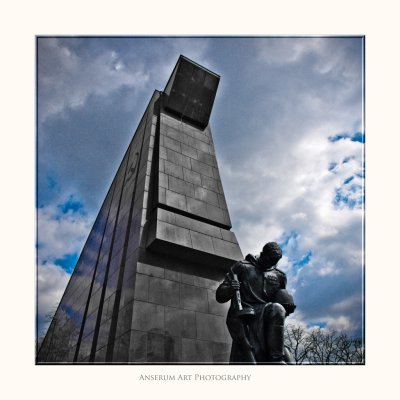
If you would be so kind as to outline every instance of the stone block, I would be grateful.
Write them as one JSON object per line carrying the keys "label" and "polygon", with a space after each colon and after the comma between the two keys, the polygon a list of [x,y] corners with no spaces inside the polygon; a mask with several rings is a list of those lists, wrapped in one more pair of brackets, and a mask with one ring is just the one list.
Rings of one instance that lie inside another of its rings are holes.
{"label": "stone block", "polygon": [[167,136],[178,142],[182,145],[185,141],[184,138],[185,134],[178,128],[168,127],[166,129],[166,136]]}
{"label": "stone block", "polygon": [[221,229],[221,232],[223,240],[238,244],[237,243],[237,240],[235,234],[233,232],[223,229]]}
{"label": "stone block", "polygon": [[164,331],[164,306],[136,300],[134,303],[133,308],[132,329],[144,331],[163,333]]}
{"label": "stone block", "polygon": [[166,190],[166,200],[165,204],[171,207],[179,209],[187,212],[186,199],[185,195],[181,194],[168,190]]}
{"label": "stone block", "polygon": [[218,194],[218,197],[219,207],[225,210],[229,209],[227,208],[227,204],[225,198],[225,196],[224,195]]}
{"label": "stone block", "polygon": [[184,284],[181,284],[180,289],[180,293],[181,307],[190,310],[206,312],[208,311],[208,305],[207,290],[203,288],[198,287]]}
{"label": "stone block", "polygon": [[172,281],[181,282],[181,274],[180,272],[167,269],[165,269],[165,279],[172,280]]}
{"label": "stone block", "polygon": [[208,223],[203,222],[195,220],[195,219],[180,215],[176,213],[176,217],[175,221],[176,225],[189,229],[196,232],[202,233],[209,236],[213,236],[221,239],[222,237],[221,233],[220,228],[217,227]]}
{"label": "stone block", "polygon": [[189,230],[178,226],[166,223],[162,221],[157,221],[157,238],[165,241],[174,243],[183,246],[188,247],[192,247],[191,239]]}
{"label": "stone block", "polygon": [[220,181],[221,179],[218,168],[213,167],[212,169],[213,171],[213,176],[215,179]]}
{"label": "stone block", "polygon": [[185,284],[192,285],[194,284],[194,276],[189,274],[181,273],[181,282]]}
{"label": "stone block", "polygon": [[165,352],[164,339],[164,335],[155,333],[148,333],[147,338],[147,362],[151,363],[152,362],[165,362]]}
{"label": "stone block", "polygon": [[203,251],[214,255],[214,251],[211,237],[207,235],[200,233],[192,231],[190,231],[190,234],[192,243],[192,247],[197,250]]}
{"label": "stone block", "polygon": [[179,283],[169,280],[158,278],[150,277],[149,284],[149,301],[158,304],[175,307],[179,307]]}
{"label": "stone block", "polygon": [[195,199],[190,197],[187,197],[187,212],[203,217],[203,218],[207,218],[207,210],[206,203]]}
{"label": "stone block", "polygon": [[103,314],[105,315],[105,319],[111,318],[113,314],[116,292],[115,292],[104,301],[103,310]]}
{"label": "stone block", "polygon": [[187,136],[186,141],[188,145],[194,148],[203,152],[210,153],[210,146],[206,143],[193,137],[189,136]]}
{"label": "stone block", "polygon": [[165,172],[165,163],[167,162],[166,158],[165,160],[161,158],[159,158],[159,171],[161,172]]}
{"label": "stone block", "polygon": [[195,313],[196,312],[177,308],[167,307],[165,309],[165,330],[167,335],[174,336],[192,338],[196,338],[196,326]]}
{"label": "stone block", "polygon": [[219,205],[218,197],[217,193],[199,186],[194,187],[194,197],[197,199],[216,206],[218,207]]}
{"label": "stone block", "polygon": [[122,287],[121,300],[121,305],[125,305],[130,302],[133,301],[135,292],[135,288],[136,276],[131,276],[131,277],[124,279]]}
{"label": "stone block", "polygon": [[107,344],[108,340],[110,327],[111,323],[111,319],[108,319],[100,325],[98,338],[97,343],[97,349],[99,349]]}
{"label": "stone block", "polygon": [[[204,142],[208,144],[210,143],[210,139],[208,135],[207,134],[207,130],[201,131],[197,129],[188,129],[187,132],[190,136],[196,139]],[[190,126],[189,128],[191,128]]]}
{"label": "stone block", "polygon": [[167,156],[166,149],[164,146],[159,146],[159,157],[164,160],[167,160]]}
{"label": "stone block", "polygon": [[197,339],[206,340],[217,342],[226,342],[227,329],[224,316],[219,316],[198,312],[196,314],[196,323]]}
{"label": "stone block", "polygon": [[206,278],[194,275],[193,285],[201,287],[211,289],[215,288],[216,284],[218,287],[219,283],[219,282]]}
{"label": "stone block", "polygon": [[170,178],[169,176],[169,185],[168,187],[171,191],[182,194],[186,196],[195,197],[194,185],[193,184],[177,178],[171,176]]}
{"label": "stone block", "polygon": [[214,249],[216,254],[229,259],[234,260],[239,260],[243,258],[243,257],[237,244],[223,240],[218,239],[216,238],[212,238]]}
{"label": "stone block", "polygon": [[117,339],[116,340],[114,344],[114,352],[113,357],[114,359],[119,361],[120,362],[128,362],[129,360],[129,349],[131,334],[130,330],[122,335]]}
{"label": "stone block", "polygon": [[202,162],[212,167],[215,167],[216,165],[216,161],[215,157],[205,152],[199,150],[198,153],[197,159]]}
{"label": "stone block", "polygon": [[185,168],[183,168],[183,176],[184,180],[191,183],[195,185],[201,185],[202,180],[201,179],[201,175],[198,173]]}
{"label": "stone block", "polygon": [[178,165],[169,161],[165,160],[163,164],[164,167],[163,170],[160,168],[160,171],[164,172],[168,175],[182,179],[183,179],[183,167],[180,165]]}
{"label": "stone block", "polygon": [[190,160],[192,160],[188,157],[182,154],[167,148],[166,150],[167,152],[167,157],[168,161],[177,165],[190,169],[191,167]]}
{"label": "stone block", "polygon": [[213,362],[218,363],[229,363],[231,348],[231,344],[225,343],[221,343],[213,342],[212,344]]}
{"label": "stone block", "polygon": [[95,363],[102,363],[106,361],[106,358],[107,346],[103,346],[101,349],[97,350],[97,351],[95,354]]}
{"label": "stone block", "polygon": [[149,281],[150,277],[147,275],[141,274],[137,273],[139,274],[136,274],[135,289],[134,294],[134,299],[145,301],[149,301]]}
{"label": "stone block", "polygon": [[176,214],[170,211],[162,209],[163,208],[157,208],[157,219],[167,223],[175,225],[176,223]]}
{"label": "stone block", "polygon": [[167,189],[168,187],[168,175],[161,172],[159,174],[159,186]]}
{"label": "stone block", "polygon": [[166,204],[166,189],[164,188],[159,187],[158,190],[158,202],[162,204]]}
{"label": "stone block", "polygon": [[211,362],[213,358],[213,354],[212,343],[204,341],[186,338],[182,338],[182,362],[193,362],[197,363],[206,362]]}
{"label": "stone block", "polygon": [[172,337],[168,335],[167,334],[164,338],[164,343],[165,361],[168,362],[177,362],[181,361],[181,338],[179,337]]}
{"label": "stone block", "polygon": [[213,178],[214,177],[213,172],[213,168],[210,166],[197,160],[191,159],[190,158],[191,164],[191,169],[196,172],[200,173],[202,175]]}
{"label": "stone block", "polygon": [[[166,136],[164,136],[164,147],[167,149],[171,149],[172,150],[180,153],[181,151],[181,144],[180,142],[175,140],[170,137]],[[168,156],[168,150],[167,151],[167,158]]]}
{"label": "stone block", "polygon": [[209,313],[216,315],[222,316],[226,317],[229,308],[230,302],[222,303],[222,304],[217,302],[216,299],[215,290],[208,289],[208,307]]}
{"label": "stone block", "polygon": [[132,318],[133,310],[133,302],[130,302],[122,307],[119,311],[116,332],[116,337],[118,337],[128,331],[131,327]]}
{"label": "stone block", "polygon": [[182,154],[183,154],[191,158],[196,159],[198,158],[197,152],[194,148],[183,143],[181,144]]}
{"label": "stone block", "polygon": [[143,274],[152,276],[157,277],[164,278],[164,268],[158,267],[151,265],[139,262],[137,264],[137,272]]}
{"label": "stone block", "polygon": [[225,223],[224,217],[223,210],[217,206],[207,203],[206,206],[208,216],[209,214],[209,219],[211,219],[220,222],[224,221]]}
{"label": "stone block", "polygon": [[147,362],[147,333],[139,331],[133,330],[132,329],[131,334],[129,354],[129,362]]}

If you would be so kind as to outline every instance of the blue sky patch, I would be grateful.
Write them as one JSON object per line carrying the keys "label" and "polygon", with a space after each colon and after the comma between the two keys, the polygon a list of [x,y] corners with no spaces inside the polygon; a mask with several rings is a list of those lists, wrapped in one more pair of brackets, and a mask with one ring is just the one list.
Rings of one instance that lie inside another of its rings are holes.
{"label": "blue sky patch", "polygon": [[328,137],[328,140],[332,142],[336,142],[342,140],[349,139],[354,142],[364,143],[365,142],[364,135],[362,132],[356,132],[352,134],[347,133],[337,134],[333,136]]}
{"label": "blue sky patch", "polygon": [[312,250],[310,250],[298,260],[293,261],[293,266],[295,269],[299,269],[303,267],[309,263],[313,255]]}
{"label": "blue sky patch", "polygon": [[72,253],[74,254],[70,254],[64,255],[64,257],[60,259],[55,259],[55,264],[59,266],[69,273],[72,273],[73,269],[74,269],[77,262],[78,258],[79,257],[77,253]]}
{"label": "blue sky patch", "polygon": [[338,164],[335,162],[331,162],[328,167],[328,170],[332,172],[333,171],[334,171]]}
{"label": "blue sky patch", "polygon": [[335,194],[334,205],[339,206],[344,205],[351,209],[358,208],[362,207],[364,201],[364,197],[361,192],[359,196],[355,197],[353,193],[358,193],[362,189],[360,185],[352,185],[349,190],[345,191],[341,188],[336,190],[336,196]]}
{"label": "blue sky patch", "polygon": [[365,138],[363,133],[361,132],[356,132],[351,139],[354,143],[355,142],[365,143]]}
{"label": "blue sky patch", "polygon": [[353,157],[345,157],[342,162],[343,164],[347,163],[351,160],[355,158]]}
{"label": "blue sky patch", "polygon": [[47,186],[48,188],[53,189],[58,185],[56,179],[51,176],[48,175],[46,178]]}
{"label": "blue sky patch", "polygon": [[283,236],[281,240],[277,242],[282,249],[284,251],[289,243],[290,240],[292,239],[297,242],[298,234],[296,231],[291,231],[291,232],[287,234],[283,234]]}
{"label": "blue sky patch", "polygon": [[326,322],[318,321],[316,322],[310,322],[308,325],[308,327],[313,327],[326,328],[327,324]]}
{"label": "blue sky patch", "polygon": [[73,195],[70,195],[68,199],[65,203],[59,205],[58,208],[63,212],[61,213],[65,214],[69,211],[78,212],[83,213],[83,203],[75,198]]}
{"label": "blue sky patch", "polygon": [[299,234],[295,231],[291,231],[289,234],[283,235],[282,239],[278,243],[282,249],[283,253],[286,253],[295,270],[297,271],[307,265],[310,261],[312,257],[313,253],[311,249],[304,254],[299,253],[298,246],[298,242]]}

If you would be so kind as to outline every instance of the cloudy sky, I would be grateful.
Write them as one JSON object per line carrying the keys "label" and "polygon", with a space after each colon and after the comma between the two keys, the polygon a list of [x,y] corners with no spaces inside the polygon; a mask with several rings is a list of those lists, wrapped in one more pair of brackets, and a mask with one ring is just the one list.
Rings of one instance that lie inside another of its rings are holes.
{"label": "cloudy sky", "polygon": [[223,185],[233,226],[243,253],[258,253],[265,242],[276,241],[282,245],[285,254],[278,266],[287,273],[290,288],[299,307],[290,319],[307,325],[339,330],[361,336],[363,327],[363,204],[364,200],[363,53],[363,38],[262,38],[38,38],[38,65],[37,205],[38,211],[38,300],[39,332],[46,328],[45,316],[59,301],[102,202],[154,89],[163,89],[178,57],[182,54],[217,73],[221,78],[211,118],[211,126]]}

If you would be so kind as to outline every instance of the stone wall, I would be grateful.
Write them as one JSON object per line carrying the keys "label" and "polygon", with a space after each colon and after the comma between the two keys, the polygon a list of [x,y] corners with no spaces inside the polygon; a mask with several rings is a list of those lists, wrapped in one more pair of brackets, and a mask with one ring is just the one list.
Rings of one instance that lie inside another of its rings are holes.
{"label": "stone wall", "polygon": [[134,328],[129,332],[131,345],[129,355],[129,362],[142,363],[173,362],[194,363],[227,362],[229,358],[231,340],[225,322],[228,307],[229,303],[220,304],[215,301],[215,291],[220,282],[138,262],[135,287],[132,324]]}

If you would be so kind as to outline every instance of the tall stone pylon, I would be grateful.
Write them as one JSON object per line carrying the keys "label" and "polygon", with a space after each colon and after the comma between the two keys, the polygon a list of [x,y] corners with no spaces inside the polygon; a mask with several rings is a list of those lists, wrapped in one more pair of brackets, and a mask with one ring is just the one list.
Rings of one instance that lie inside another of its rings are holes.
{"label": "tall stone pylon", "polygon": [[215,291],[230,266],[243,256],[233,231],[222,186],[209,124],[209,120],[219,81],[219,76],[181,55],[163,92],[155,90],[111,185],[37,356],[37,363],[185,363],[228,363],[231,340],[225,322],[227,306],[216,303]]}

